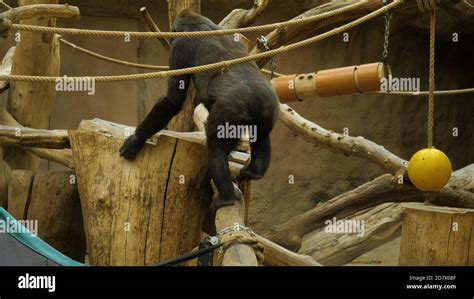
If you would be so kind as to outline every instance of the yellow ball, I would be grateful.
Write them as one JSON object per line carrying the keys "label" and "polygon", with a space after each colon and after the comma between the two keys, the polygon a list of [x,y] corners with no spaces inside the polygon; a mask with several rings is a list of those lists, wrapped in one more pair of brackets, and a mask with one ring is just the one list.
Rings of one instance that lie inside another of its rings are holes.
{"label": "yellow ball", "polygon": [[440,191],[444,187],[451,177],[452,169],[451,163],[448,157],[440,150],[433,148],[426,148],[415,153],[410,160],[408,166],[408,175],[410,180],[417,189],[424,191]]}

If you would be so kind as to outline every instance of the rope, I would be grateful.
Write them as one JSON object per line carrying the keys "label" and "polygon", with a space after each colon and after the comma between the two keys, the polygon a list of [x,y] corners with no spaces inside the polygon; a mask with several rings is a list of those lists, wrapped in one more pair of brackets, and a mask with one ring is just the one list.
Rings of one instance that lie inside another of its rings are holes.
{"label": "rope", "polygon": [[[120,75],[112,76],[69,77],[69,79],[80,80],[94,80],[98,82],[114,82],[138,80],[161,78],[173,76],[178,76],[195,73],[216,70],[230,67],[239,64],[284,53],[319,42],[325,39],[342,33],[348,30],[372,19],[384,13],[401,4],[404,0],[395,0],[395,1],[362,17],[344,25],[308,39],[272,50],[235,59],[199,66],[175,70],[137,74]],[[40,76],[8,75],[0,75],[0,81],[44,82],[54,83],[62,77]]]}
{"label": "rope", "polygon": [[91,30],[71,28],[58,28],[39,26],[20,24],[12,24],[10,28],[25,31],[45,33],[54,33],[62,35],[100,36],[105,37],[125,37],[123,36],[138,38],[184,38],[203,37],[227,35],[231,34],[240,33],[256,32],[260,31],[273,30],[295,25],[301,25],[337,15],[346,12],[350,11],[364,5],[369,1],[363,0],[338,9],[305,18],[291,20],[287,21],[264,25],[241,28],[225,29],[221,30],[209,31],[181,32],[135,32],[119,31],[97,30]]}
{"label": "rope", "polygon": [[[395,91],[387,92],[377,91],[379,92],[374,92],[372,93],[387,95],[408,96],[424,96],[429,95],[430,91],[412,92],[401,92]],[[433,95],[452,95],[463,94],[474,93],[474,88],[467,88],[465,89],[444,90],[442,90],[434,91]]]}
{"label": "rope", "polygon": [[135,63],[117,59],[107,56],[102,55],[97,53],[81,47],[67,41],[61,38],[60,41],[65,45],[69,46],[73,51],[77,50],[82,53],[98,59],[120,65],[131,67],[147,69],[162,70],[166,70],[170,68],[167,66],[162,66],[143,64]]}
{"label": "rope", "polygon": [[[113,58],[112,57],[103,55],[98,53],[76,45],[62,38],[60,40],[63,44],[69,46],[73,51],[77,50],[82,53],[89,56],[105,61],[116,64],[126,66],[137,68],[149,69],[164,70],[168,70],[170,66],[162,66],[146,64],[142,64],[130,62]],[[271,71],[262,68],[261,72],[265,74],[271,75]],[[274,72],[274,76],[282,76],[282,74]]]}
{"label": "rope", "polygon": [[263,263],[265,258],[264,253],[264,246],[260,243],[256,237],[252,236],[245,236],[241,234],[232,234],[226,233],[221,238],[221,242],[224,244],[218,252],[217,259],[219,265],[221,266],[225,251],[230,247],[236,244],[244,244],[250,246],[254,250],[259,266]]}
{"label": "rope", "polygon": [[433,147],[433,138],[434,116],[434,101],[435,79],[435,53],[436,15],[436,9],[435,0],[425,0],[425,2],[430,2],[430,29],[429,62],[429,85],[428,108],[428,127],[427,138],[428,148]]}

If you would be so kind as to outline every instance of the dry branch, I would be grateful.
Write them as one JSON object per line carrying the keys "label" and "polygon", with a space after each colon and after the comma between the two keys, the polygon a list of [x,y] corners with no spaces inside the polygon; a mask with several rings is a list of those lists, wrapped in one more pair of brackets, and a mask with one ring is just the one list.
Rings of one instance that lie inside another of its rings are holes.
{"label": "dry branch", "polygon": [[16,127],[0,125],[0,145],[11,145],[27,147],[33,147],[57,149],[69,148],[69,138],[67,130],[46,130]]}
{"label": "dry branch", "polygon": [[343,265],[351,261],[355,258],[381,245],[394,239],[400,235],[401,229],[401,215],[402,209],[400,204],[396,203],[385,203],[370,209],[359,212],[343,220],[356,220],[363,221],[364,225],[364,233],[360,235],[356,233],[344,233],[326,232],[325,228],[318,229],[317,231],[307,234],[304,238],[299,253],[309,255],[319,262],[325,265]]}
{"label": "dry branch", "polygon": [[360,136],[356,137],[349,136],[333,132],[325,129],[299,115],[295,110],[284,104],[280,104],[280,108],[279,119],[291,130],[307,141],[316,144],[323,144],[334,150],[338,150],[347,155],[354,155],[366,158],[380,166],[390,173],[394,174],[401,169],[405,169],[406,161],[400,158],[381,146]]}
{"label": "dry branch", "polygon": [[78,7],[69,5],[67,4],[63,5],[55,4],[33,4],[35,5],[20,6],[4,12],[0,14],[0,19],[7,19],[13,22],[17,22],[21,20],[29,19],[37,17],[58,18],[80,18],[80,12]]}
{"label": "dry branch", "polygon": [[235,9],[220,22],[219,26],[225,29],[230,28],[238,28],[245,27],[249,26],[254,23],[254,22],[259,15],[261,15],[268,5],[271,0],[256,0],[253,7],[249,10],[241,9]]}
{"label": "dry branch", "polygon": [[[280,29],[275,30],[266,35],[270,49],[275,49],[302,35],[337,26],[340,22],[349,21],[359,18],[380,8],[384,5],[382,0],[371,0],[365,2],[365,4],[357,7],[346,12],[338,14],[332,17],[300,25],[290,26]],[[293,18],[294,19],[299,19],[317,15],[350,5],[355,3],[356,1],[332,1],[311,9]],[[416,1],[404,1],[406,2],[399,6],[394,10],[398,11],[412,9],[417,9]],[[270,58],[264,58],[257,61],[256,62],[258,66],[262,67],[269,62]],[[253,54],[259,53],[265,50],[256,45],[249,53]],[[450,4],[451,0],[441,0],[437,3],[444,4]]]}
{"label": "dry branch", "polygon": [[[152,32],[162,32],[153,20],[147,10],[146,7],[142,7],[141,9],[140,7],[140,11],[144,20]],[[158,39],[165,49],[165,50],[169,51],[170,49],[170,44],[168,40],[164,38],[158,38]]]}
{"label": "dry branch", "polygon": [[375,179],[352,190],[335,197],[329,201],[325,202],[306,212],[296,216],[281,224],[276,226],[268,233],[263,236],[291,250],[298,250],[301,245],[301,241],[303,236],[312,231],[319,229],[324,225],[324,221],[332,217],[336,217],[340,219],[347,217],[360,211],[387,202],[421,202],[427,200],[440,205],[450,205],[455,207],[474,208],[474,193],[462,190],[458,190],[451,188],[449,184],[438,193],[422,192],[408,184],[398,184],[398,179],[392,175],[386,174]]}
{"label": "dry branch", "polygon": [[264,264],[270,266],[322,266],[311,257],[312,256],[296,253],[291,251],[261,236],[257,235],[258,240],[265,248],[265,257]]}
{"label": "dry branch", "polygon": [[[74,169],[74,164],[72,156],[72,153],[70,149],[49,149],[39,148],[25,147],[24,150],[38,157],[61,164],[65,166]],[[0,106],[0,124],[10,126],[23,128],[5,109],[4,107]]]}

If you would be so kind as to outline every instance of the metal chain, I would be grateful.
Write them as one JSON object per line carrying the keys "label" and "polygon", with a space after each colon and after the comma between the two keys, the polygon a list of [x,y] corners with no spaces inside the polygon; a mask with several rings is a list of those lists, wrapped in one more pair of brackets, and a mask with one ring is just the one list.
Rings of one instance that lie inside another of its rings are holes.
{"label": "metal chain", "polygon": [[[263,47],[265,51],[269,51],[271,50],[268,44],[268,40],[265,35],[264,37],[263,34],[261,37],[257,39],[258,41]],[[274,56],[272,56],[270,60],[270,64],[271,76],[272,80],[275,76],[275,71],[277,67],[277,64],[275,63]]]}
{"label": "metal chain", "polygon": [[[386,60],[387,62],[389,44],[390,26],[390,22],[392,15],[391,11],[384,14],[385,24],[385,30],[383,47],[383,51],[382,55],[383,61],[386,65]],[[388,4],[388,0],[384,0],[384,5],[386,5]]]}

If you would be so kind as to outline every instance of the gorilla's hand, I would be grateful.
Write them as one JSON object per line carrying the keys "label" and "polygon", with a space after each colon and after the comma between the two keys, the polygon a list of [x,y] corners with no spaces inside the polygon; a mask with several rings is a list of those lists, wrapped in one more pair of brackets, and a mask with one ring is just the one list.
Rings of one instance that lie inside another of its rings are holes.
{"label": "gorilla's hand", "polygon": [[145,144],[146,140],[145,141],[141,140],[135,135],[130,135],[126,140],[120,149],[120,156],[128,160],[131,160],[135,158],[135,157]]}

